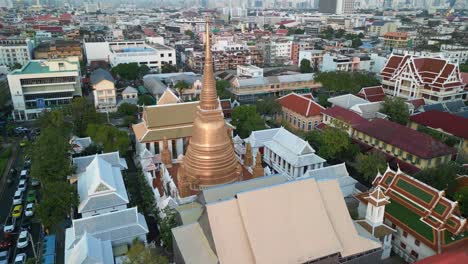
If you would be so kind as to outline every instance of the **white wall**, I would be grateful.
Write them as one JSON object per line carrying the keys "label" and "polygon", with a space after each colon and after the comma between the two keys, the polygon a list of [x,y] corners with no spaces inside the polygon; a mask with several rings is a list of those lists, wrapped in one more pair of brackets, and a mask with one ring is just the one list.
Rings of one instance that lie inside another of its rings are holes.
{"label": "white wall", "polygon": [[108,42],[90,42],[84,44],[85,48],[85,52],[88,63],[89,64],[93,61],[101,61],[101,60],[109,62],[109,57],[111,53]]}

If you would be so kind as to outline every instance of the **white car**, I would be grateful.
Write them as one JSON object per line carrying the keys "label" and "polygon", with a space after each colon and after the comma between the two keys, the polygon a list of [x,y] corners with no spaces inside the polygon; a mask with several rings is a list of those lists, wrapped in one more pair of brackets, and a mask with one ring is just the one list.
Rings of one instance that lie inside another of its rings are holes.
{"label": "white car", "polygon": [[13,200],[13,205],[17,205],[22,204],[23,200],[23,191],[19,190],[17,190],[14,195]]}
{"label": "white car", "polygon": [[20,179],[26,179],[28,176],[28,171],[26,170],[21,170],[20,175]]}
{"label": "white car", "polygon": [[8,216],[6,221],[4,225],[4,230],[3,228],[4,233],[10,233],[14,231],[16,223],[16,218],[12,217],[13,216]]}
{"label": "white car", "polygon": [[14,264],[23,264],[25,263],[27,258],[26,253],[23,253],[16,255],[15,259]]}
{"label": "white car", "polygon": [[28,203],[25,210],[25,215],[29,217],[32,216],[33,216],[33,211],[34,203]]}
{"label": "white car", "polygon": [[28,246],[29,238],[29,234],[27,230],[23,230],[25,231],[21,231],[21,233],[19,235],[17,243],[17,248],[24,248]]}
{"label": "white car", "polygon": [[20,180],[20,181],[18,185],[18,190],[25,191],[27,187],[27,183],[25,179],[24,179]]}
{"label": "white car", "polygon": [[9,252],[8,250],[4,250],[6,251],[1,251],[0,254],[0,264],[8,264]]}

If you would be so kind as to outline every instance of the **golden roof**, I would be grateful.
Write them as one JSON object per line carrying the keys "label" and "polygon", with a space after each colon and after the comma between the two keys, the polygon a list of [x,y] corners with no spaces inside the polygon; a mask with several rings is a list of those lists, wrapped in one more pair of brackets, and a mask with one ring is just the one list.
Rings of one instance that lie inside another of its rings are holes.
{"label": "golden roof", "polygon": [[179,192],[180,196],[184,197],[198,192],[201,188],[228,183],[240,180],[241,174],[241,168],[235,155],[233,146],[227,132],[223,113],[218,100],[213,70],[213,66],[211,54],[209,18],[206,19],[206,52],[202,90],[199,104],[193,126],[193,131],[192,136],[181,166],[178,172]]}

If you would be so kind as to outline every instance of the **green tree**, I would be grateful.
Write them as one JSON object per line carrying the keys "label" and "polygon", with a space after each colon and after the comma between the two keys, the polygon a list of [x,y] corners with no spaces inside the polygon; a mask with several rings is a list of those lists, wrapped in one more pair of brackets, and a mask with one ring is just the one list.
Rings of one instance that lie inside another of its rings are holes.
{"label": "green tree", "polygon": [[350,160],[357,154],[358,150],[357,146],[353,144],[347,133],[335,128],[329,127],[321,131],[312,131],[307,133],[305,138],[317,151],[318,155],[326,159],[337,160]]}
{"label": "green tree", "polygon": [[245,138],[249,136],[252,131],[264,129],[265,125],[263,120],[257,112],[255,106],[251,105],[244,105],[237,107],[233,110],[232,115],[232,123],[236,128],[237,133],[241,138]]}
{"label": "green tree", "polygon": [[146,105],[144,106],[152,105],[156,102],[155,101],[153,97],[147,94],[145,94],[138,97],[138,105]]}
{"label": "green tree", "polygon": [[35,213],[40,220],[43,225],[47,228],[53,227],[62,222],[71,212],[71,208],[78,206],[78,196],[76,192],[76,188],[65,180],[64,181],[51,183],[46,185],[42,185],[43,190],[41,190],[42,195],[42,199],[35,209]]}
{"label": "green tree", "polygon": [[280,104],[278,102],[275,97],[270,96],[259,100],[258,99],[255,105],[258,113],[262,116],[268,116],[272,117],[281,112],[282,108]]}
{"label": "green tree", "polygon": [[324,95],[323,93],[318,95],[318,103],[322,106],[326,108],[330,107],[331,105],[330,101],[329,103],[328,100],[329,96],[325,94]]}
{"label": "green tree", "polygon": [[446,190],[446,194],[448,198],[452,199],[454,194],[457,183],[456,178],[458,173],[462,174],[466,174],[468,172],[454,162],[450,162],[441,164],[436,167],[424,169],[419,172],[414,177],[433,187],[439,190]]}
{"label": "green tree", "polygon": [[359,153],[356,157],[355,164],[356,170],[363,175],[364,179],[369,183],[371,183],[379,171],[384,172],[387,166],[386,164],[386,160],[384,155],[380,153],[373,153],[365,154]]}
{"label": "green tree", "polygon": [[468,60],[463,63],[459,65],[459,68],[461,72],[466,72],[464,73],[468,72]]}
{"label": "green tree", "polygon": [[138,74],[138,78],[142,79],[144,76],[148,74],[151,70],[147,65],[143,65],[139,66],[137,74]]}
{"label": "green tree", "polygon": [[144,243],[136,239],[135,239],[132,244],[126,256],[127,257],[123,263],[126,264],[168,264],[169,260],[166,257],[159,254],[158,253],[155,248],[146,247]]}
{"label": "green tree", "polygon": [[186,81],[182,80],[183,81],[178,81],[174,87],[177,91],[179,94],[179,96],[183,96],[182,95],[184,91],[185,90],[190,88],[189,82],[188,84]]}
{"label": "green tree", "polygon": [[124,64],[119,64],[111,69],[111,71],[113,75],[117,75],[124,79],[129,80],[136,80],[138,77],[140,69],[138,63],[128,63]]}
{"label": "green tree", "polygon": [[178,72],[178,70],[176,66],[169,64],[164,64],[161,69],[161,73],[171,73]]}
{"label": "green tree", "polygon": [[104,152],[109,152],[118,151],[124,155],[126,154],[130,144],[130,140],[126,132],[122,131],[115,127],[110,125],[104,124],[89,124],[87,130],[87,134],[91,137],[93,141],[102,146]]}
{"label": "green tree", "polygon": [[374,75],[366,73],[356,72],[341,72],[338,71],[334,72],[320,72],[315,74],[314,80],[319,83],[330,92],[333,94],[336,93],[354,93],[352,94],[358,93],[361,88],[364,87],[379,85],[380,83],[378,79]]}
{"label": "green tree", "polygon": [[10,68],[11,70],[20,69],[22,68],[22,65],[20,63],[16,62],[10,66]]}
{"label": "green tree", "polygon": [[382,113],[388,115],[390,120],[394,122],[398,123],[402,125],[406,125],[409,120],[410,115],[409,112],[408,107],[404,100],[402,98],[394,97],[386,97],[382,108]]}
{"label": "green tree", "polygon": [[454,195],[454,199],[459,202],[459,208],[461,212],[461,213],[465,218],[468,217],[468,186],[463,186],[465,187],[461,187]]}
{"label": "green tree", "polygon": [[165,208],[164,211],[165,217],[161,219],[161,218],[158,219],[158,223],[160,228],[160,237],[163,244],[166,249],[171,250],[172,248],[172,228],[177,227],[176,217],[176,213],[174,209]]}
{"label": "green tree", "polygon": [[137,106],[133,104],[127,103],[123,103],[119,105],[118,110],[117,110],[120,115],[127,116],[133,116],[137,114],[139,110]]}
{"label": "green tree", "polygon": [[228,99],[233,97],[232,93],[227,89],[231,86],[231,85],[229,81],[225,80],[217,80],[216,83],[217,94],[220,98],[221,99]]}
{"label": "green tree", "polygon": [[187,30],[183,33],[188,36],[192,39],[196,38],[195,37],[194,31],[193,33],[191,30]]}
{"label": "green tree", "polygon": [[86,98],[82,97],[78,97],[73,99],[72,103],[65,109],[65,113],[71,117],[71,123],[73,126],[73,133],[79,137],[83,137],[87,136],[86,131],[88,124],[93,123],[98,123],[102,122],[102,118],[100,114],[96,112],[94,106],[86,101]]}
{"label": "green tree", "polygon": [[311,64],[310,60],[306,59],[302,59],[300,63],[300,69],[301,73],[311,73],[312,71]]}
{"label": "green tree", "polygon": [[281,25],[280,24],[279,29],[286,29],[286,26],[285,25]]}

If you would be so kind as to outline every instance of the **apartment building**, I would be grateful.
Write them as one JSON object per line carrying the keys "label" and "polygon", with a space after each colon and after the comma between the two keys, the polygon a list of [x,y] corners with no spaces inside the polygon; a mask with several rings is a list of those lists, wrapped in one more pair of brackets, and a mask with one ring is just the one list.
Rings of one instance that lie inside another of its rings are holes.
{"label": "apartment building", "polygon": [[34,50],[34,55],[35,59],[50,59],[65,58],[73,56],[78,57],[81,61],[83,58],[82,52],[81,45],[79,41],[54,40],[49,42],[43,42],[36,46]]}
{"label": "apartment building", "polygon": [[449,63],[446,59],[418,57],[410,55],[401,56],[397,55],[391,55],[380,74],[382,78],[382,86],[386,94],[399,97],[406,99],[411,99],[424,98],[427,103],[437,103],[450,101],[456,99],[461,99],[468,92],[464,90],[463,81],[460,76],[460,71],[457,64]]}
{"label": "apartment building", "polygon": [[370,71],[374,64],[370,57],[366,55],[362,54],[337,55],[334,55],[327,53],[322,56],[321,71],[345,71],[349,72],[354,71]]}
{"label": "apartment building", "polygon": [[269,96],[281,96],[293,92],[301,94],[306,93],[310,93],[313,89],[317,89],[321,86],[314,82],[314,78],[313,74],[295,74],[293,75],[287,75],[251,78],[247,79],[239,78],[235,78],[232,82],[231,92],[235,95],[237,101],[244,103],[253,103],[257,99]]}
{"label": "apartment building", "polygon": [[437,57],[445,59],[449,62],[454,64],[461,63],[465,63],[468,59],[468,47],[457,45],[452,45],[442,44],[439,52],[434,52],[425,50],[421,51],[417,51],[409,49],[402,48],[398,49],[392,49],[393,54],[400,55],[411,55],[421,57],[431,57],[435,58]]}
{"label": "apartment building", "polygon": [[0,66],[4,66],[8,67],[12,66],[17,63],[21,65],[25,65],[28,61],[32,59],[32,53],[34,46],[34,42],[29,39],[0,39]]}
{"label": "apartment building", "polygon": [[80,76],[80,67],[78,57],[71,57],[66,59],[44,60],[31,60],[23,67],[12,72],[7,76],[14,109],[13,114],[13,118],[17,121],[29,120],[34,119],[44,110],[69,104],[74,97],[82,95]]}
{"label": "apartment building", "polygon": [[292,48],[293,42],[289,40],[279,39],[280,40],[272,41],[271,44],[271,58],[270,58],[273,63],[286,63],[290,61],[291,61]]}
{"label": "apartment building", "polygon": [[298,60],[298,64],[296,65],[300,66],[301,60],[305,59],[310,61],[311,68],[315,70],[315,71],[319,70],[322,64],[323,56],[323,51],[321,50],[300,50],[299,53]]}
{"label": "apartment building", "polygon": [[84,45],[88,63],[95,61],[105,61],[110,63],[113,67],[120,64],[129,63],[137,63],[140,65],[145,65],[154,70],[160,71],[163,65],[167,64],[172,65],[176,65],[176,60],[175,49],[164,45],[154,43],[150,45],[146,44],[144,40],[138,41],[128,41],[106,42],[86,42]]}
{"label": "apartment building", "polygon": [[384,36],[384,46],[387,48],[403,48],[408,47],[410,43],[409,41],[409,37],[407,32],[387,32]]}
{"label": "apartment building", "polygon": [[[263,66],[263,52],[259,49],[254,47],[250,47],[246,49],[232,50],[216,51],[212,51],[213,62],[215,71],[236,70],[239,65],[244,65],[248,64],[258,66]],[[187,65],[193,72],[201,73],[203,69],[204,59],[204,52],[199,52],[196,51],[187,53]]]}
{"label": "apartment building", "polygon": [[387,33],[390,32],[396,32],[397,28],[397,25],[392,21],[375,21],[368,27],[367,32],[372,35],[383,36]]}

